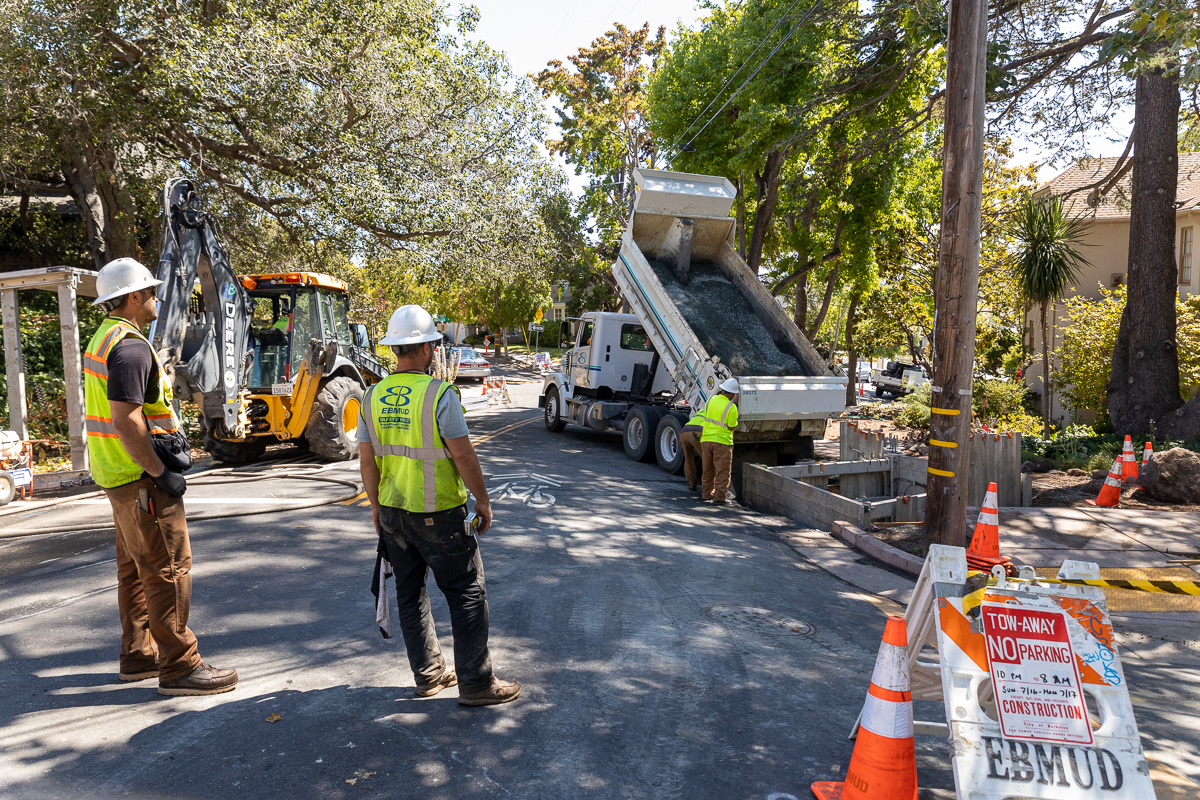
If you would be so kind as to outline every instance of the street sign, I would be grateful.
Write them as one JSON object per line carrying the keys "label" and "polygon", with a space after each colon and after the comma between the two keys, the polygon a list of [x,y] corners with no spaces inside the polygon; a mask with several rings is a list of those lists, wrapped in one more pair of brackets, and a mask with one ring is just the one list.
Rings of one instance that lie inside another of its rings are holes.
{"label": "street sign", "polygon": [[542,325],[534,323],[530,323],[529,327],[529,331],[534,332],[541,332],[544,328]]}
{"label": "street sign", "polygon": [[1002,734],[1007,739],[1035,740],[1090,745],[1093,739],[1065,613],[1032,609],[1004,603],[983,602],[982,613],[990,670]]}

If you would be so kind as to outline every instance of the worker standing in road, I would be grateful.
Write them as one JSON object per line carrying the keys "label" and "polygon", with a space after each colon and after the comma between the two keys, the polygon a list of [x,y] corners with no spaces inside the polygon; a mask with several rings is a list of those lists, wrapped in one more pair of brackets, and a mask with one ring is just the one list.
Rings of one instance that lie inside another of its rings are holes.
{"label": "worker standing in road", "polygon": [[703,416],[702,411],[696,411],[679,432],[679,443],[683,453],[685,478],[690,491],[697,491],[700,487],[696,470],[695,459],[701,456],[701,447],[699,438],[703,430]]}
{"label": "worker standing in road", "polygon": [[738,426],[738,408],[737,404],[740,388],[735,378],[729,378],[721,384],[719,393],[709,399],[701,413],[703,420],[702,434],[700,439],[702,460],[702,499],[718,505],[725,504],[731,478],[733,451],[733,430]]}
{"label": "worker standing in road", "polygon": [[109,262],[97,275],[97,301],[108,313],[88,345],[84,360],[87,441],[92,477],[110,499],[116,531],[117,598],[122,630],[119,678],[126,682],[158,677],[160,695],[209,695],[232,690],[238,683],[236,670],[212,668],[201,660],[196,637],[188,627],[191,587],[191,551],[182,497],[187,487],[182,471],[190,465],[190,452],[171,405],[173,394],[151,345],[140,331],[158,317],[155,286],[160,284],[142,264],[128,257]]}
{"label": "worker standing in road", "polygon": [[[395,576],[399,618],[418,697],[428,697],[459,683],[459,704],[470,706],[494,705],[516,700],[520,693],[520,683],[501,681],[493,675],[488,645],[489,621],[483,566],[476,534],[484,535],[492,523],[492,512],[479,461],[472,445],[456,387],[425,374],[434,358],[434,343],[442,339],[429,312],[417,305],[406,305],[392,314],[382,344],[391,346],[397,358],[397,370],[366,392],[356,435],[360,444],[361,472],[381,546]],[[453,633],[455,668],[447,667],[438,642],[425,585],[430,570],[448,603]],[[467,487],[475,497],[478,528],[472,531],[466,509]]]}

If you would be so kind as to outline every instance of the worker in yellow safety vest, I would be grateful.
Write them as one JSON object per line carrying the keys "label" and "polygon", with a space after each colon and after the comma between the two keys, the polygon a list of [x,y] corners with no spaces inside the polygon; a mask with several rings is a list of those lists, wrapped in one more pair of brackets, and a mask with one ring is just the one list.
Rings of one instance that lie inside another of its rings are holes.
{"label": "worker in yellow safety vest", "polygon": [[[493,674],[488,645],[489,622],[483,566],[477,536],[487,533],[494,518],[479,461],[472,445],[457,388],[426,374],[434,357],[434,344],[443,339],[430,314],[418,305],[401,306],[391,317],[382,344],[391,346],[397,358],[396,371],[366,391],[357,428],[363,482],[380,540],[373,589],[376,593],[376,619],[386,637],[389,625],[386,597],[386,575],[395,574],[400,623],[418,696],[428,697],[458,683],[460,704],[470,706],[496,705],[518,699],[520,683],[499,680]],[[425,586],[430,569],[449,606],[454,644],[455,668],[448,668],[441,653]],[[475,496],[475,514],[467,516],[467,489]]]}
{"label": "worker in yellow safety vest", "polygon": [[731,478],[733,451],[733,431],[738,427],[738,407],[737,402],[741,389],[733,377],[721,383],[719,393],[709,399],[701,412],[702,422],[702,431],[700,439],[702,462],[702,499],[721,506],[727,502],[727,493]]}
{"label": "worker in yellow safety vest", "polygon": [[187,488],[183,472],[190,464],[190,451],[172,407],[172,391],[152,346],[140,331],[158,317],[155,285],[160,284],[142,264],[129,257],[110,261],[97,275],[98,304],[108,312],[86,349],[84,359],[86,434],[91,473],[111,504],[116,532],[117,603],[122,629],[118,677],[125,682],[157,677],[159,695],[208,695],[232,690],[238,683],[236,670],[212,668],[201,660],[196,637],[188,627],[191,587],[191,552],[182,496]]}

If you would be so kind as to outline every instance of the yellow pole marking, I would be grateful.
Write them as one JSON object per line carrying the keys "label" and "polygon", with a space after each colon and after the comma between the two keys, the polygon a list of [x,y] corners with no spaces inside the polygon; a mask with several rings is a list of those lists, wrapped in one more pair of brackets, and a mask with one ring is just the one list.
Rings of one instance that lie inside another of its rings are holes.
{"label": "yellow pole marking", "polygon": [[931,445],[949,448],[956,448],[957,444],[956,443],[937,440],[930,439],[930,443]]}
{"label": "yellow pole marking", "polygon": [[940,470],[930,467],[926,470],[932,474],[944,477],[954,477],[955,473],[951,471]]}
{"label": "yellow pole marking", "polygon": [[959,415],[961,412],[958,410],[949,409],[931,408],[931,412],[942,415]]}

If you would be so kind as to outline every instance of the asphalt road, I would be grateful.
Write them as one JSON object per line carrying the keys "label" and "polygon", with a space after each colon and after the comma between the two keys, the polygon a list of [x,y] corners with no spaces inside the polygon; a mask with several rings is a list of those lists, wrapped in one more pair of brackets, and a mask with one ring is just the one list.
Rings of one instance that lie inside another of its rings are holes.
{"label": "asphalt road", "polygon": [[[862,704],[883,626],[883,614],[858,590],[796,554],[774,534],[787,522],[748,510],[700,505],[681,480],[625,458],[618,438],[572,429],[557,435],[546,432],[536,409],[510,408],[471,419],[472,431],[494,494],[496,526],[482,541],[489,593],[493,658],[499,676],[523,682],[523,696],[511,705],[470,710],[455,704],[456,690],[418,700],[400,642],[379,636],[369,586],[376,545],[368,508],[357,504],[199,522],[191,527],[195,563],[192,624],[208,662],[238,668],[242,683],[233,693],[204,698],[160,698],[152,681],[124,685],[116,680],[117,624],[110,533],[40,537],[39,565],[29,556],[0,579],[0,794],[14,798],[463,798],[690,798],[778,800],[809,797],[809,783],[842,776],[852,748],[845,737]],[[944,740],[918,739],[921,799],[953,797]],[[1175,669],[1154,685],[1152,700],[1167,717],[1196,698],[1178,682],[1189,670]],[[431,582],[434,613],[447,657],[452,653],[446,605]],[[15,549],[35,547],[38,539],[0,543],[0,563]],[[230,498],[261,496],[263,486],[227,486]],[[1195,736],[1176,737],[1176,747],[1194,748]],[[353,476],[357,464],[345,464],[330,473]],[[918,707],[918,716],[931,717],[939,709]]]}

